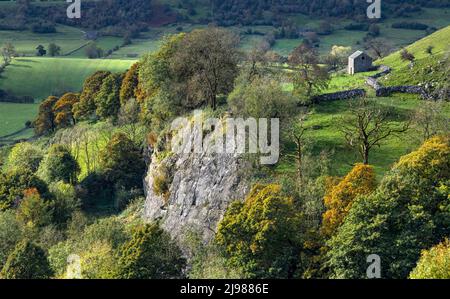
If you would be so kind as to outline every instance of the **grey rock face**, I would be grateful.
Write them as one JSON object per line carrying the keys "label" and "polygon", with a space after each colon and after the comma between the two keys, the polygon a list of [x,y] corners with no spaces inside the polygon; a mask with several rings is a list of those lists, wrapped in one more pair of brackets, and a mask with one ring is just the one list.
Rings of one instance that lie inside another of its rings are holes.
{"label": "grey rock face", "polygon": [[[229,204],[234,201],[244,199],[249,187],[244,174],[248,163],[236,154],[226,154],[190,153],[188,154],[174,154],[160,161],[157,160],[157,155],[153,154],[145,182],[146,198],[144,213],[144,218],[148,221],[160,221],[161,226],[171,234],[175,239],[182,240],[189,230],[200,232],[205,242],[213,238],[219,222],[222,218]],[[158,175],[161,164],[170,172],[169,193],[165,196],[159,195],[155,192],[154,183],[155,179]]]}

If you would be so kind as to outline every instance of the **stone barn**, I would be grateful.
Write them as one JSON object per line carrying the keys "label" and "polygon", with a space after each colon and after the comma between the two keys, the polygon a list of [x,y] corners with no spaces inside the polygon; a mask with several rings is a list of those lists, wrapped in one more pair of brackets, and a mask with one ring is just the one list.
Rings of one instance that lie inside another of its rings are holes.
{"label": "stone barn", "polygon": [[348,73],[352,75],[356,73],[369,71],[373,68],[372,63],[373,63],[373,59],[368,55],[361,51],[357,51],[350,56],[349,55],[348,68]]}

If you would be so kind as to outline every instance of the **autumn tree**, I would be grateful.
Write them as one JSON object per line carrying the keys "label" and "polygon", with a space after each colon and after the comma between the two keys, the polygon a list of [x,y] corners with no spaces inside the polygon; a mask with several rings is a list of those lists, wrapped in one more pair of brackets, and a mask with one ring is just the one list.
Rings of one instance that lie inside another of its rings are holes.
{"label": "autumn tree", "polygon": [[139,66],[140,66],[139,62],[134,64],[131,67],[126,73],[123,79],[122,84],[120,90],[120,101],[121,105],[123,105],[129,100],[133,98],[136,98],[137,92],[138,94],[139,74]]}
{"label": "autumn tree", "polygon": [[48,261],[45,251],[29,240],[24,240],[17,244],[15,249],[8,258],[6,263],[1,271],[0,276],[5,279],[49,279],[53,274]]}
{"label": "autumn tree", "polygon": [[182,79],[186,85],[186,94],[193,107],[204,102],[208,103],[212,109],[217,109],[217,97],[221,94],[225,95],[232,91],[234,80],[238,74],[238,65],[239,57],[238,52],[239,38],[234,34],[227,30],[214,27],[205,29],[195,30],[185,36],[181,42],[174,57],[173,67],[175,72],[183,75]]}
{"label": "autumn tree", "polygon": [[412,279],[450,279],[450,242],[448,238],[445,241],[435,246],[428,250],[423,251],[420,259],[417,264],[416,268],[412,271],[409,277]]}
{"label": "autumn tree", "polygon": [[407,121],[400,125],[395,122],[391,121],[392,113],[378,106],[372,101],[366,98],[360,98],[362,99],[350,100],[349,113],[340,119],[341,127],[339,129],[350,147],[357,148],[364,164],[368,165],[371,150],[375,147],[380,147],[383,141],[392,136],[396,136],[407,131],[410,126],[410,120]]}
{"label": "autumn tree", "polygon": [[59,99],[53,96],[50,96],[39,105],[39,109],[37,118],[34,122],[34,126],[35,132],[38,136],[53,132],[56,128],[55,118],[55,114],[53,109],[56,103]]}
{"label": "autumn tree", "polygon": [[298,276],[299,264],[299,258],[303,245],[304,230],[302,222],[302,216],[295,204],[293,199],[282,194],[280,185],[255,185],[244,202],[236,201],[229,206],[223,220],[219,223],[216,238],[217,243],[225,248],[230,264],[241,269],[248,278],[292,278]]}
{"label": "autumn tree", "polygon": [[289,57],[289,64],[293,71],[291,75],[294,87],[294,94],[304,99],[312,96],[316,93],[319,92],[327,87],[330,79],[327,70],[319,65],[319,55],[315,49],[307,43],[303,43],[293,50]]}
{"label": "autumn tree", "polygon": [[116,117],[120,109],[120,90],[122,83],[123,78],[122,74],[112,74],[104,79],[101,87],[95,98],[96,110],[97,116],[103,119],[112,118]]}
{"label": "autumn tree", "polygon": [[182,256],[182,252],[168,234],[155,224],[148,224],[134,227],[131,240],[123,245],[119,253],[119,269],[118,278],[125,279],[167,279],[180,278],[183,276],[183,272],[186,262]]}
{"label": "autumn tree", "polygon": [[26,227],[31,228],[41,228],[51,223],[52,217],[52,207],[50,202],[42,198],[36,188],[32,188],[24,191],[24,197],[18,208],[17,213],[17,217],[20,222]]}
{"label": "autumn tree", "polygon": [[47,185],[40,179],[30,170],[26,168],[16,168],[6,172],[0,172],[0,210],[2,211],[18,205],[24,196],[24,191],[31,188],[36,188],[41,195],[48,195],[48,190]]}
{"label": "autumn tree", "polygon": [[83,89],[80,96],[80,101],[74,107],[73,111],[76,119],[82,119],[90,117],[95,115],[96,107],[95,99],[101,88],[103,83],[103,80],[111,74],[110,72],[106,71],[97,71],[86,79],[83,85]]}
{"label": "autumn tree", "polygon": [[53,112],[55,116],[54,122],[57,128],[64,128],[72,126],[76,123],[73,113],[73,108],[75,104],[79,102],[79,94],[67,93],[61,97],[55,104],[53,108]]}
{"label": "autumn tree", "polygon": [[364,195],[368,195],[374,191],[376,187],[376,179],[374,171],[371,166],[361,164],[357,164],[347,176],[342,179],[339,183],[328,190],[324,198],[324,202],[327,210],[323,215],[322,228],[322,233],[327,236],[333,235],[337,229],[343,222],[349,211],[355,199],[359,196]]}
{"label": "autumn tree", "polygon": [[448,201],[450,172],[450,141],[448,137],[436,137],[427,141],[416,151],[403,157],[399,161],[384,178],[377,189],[369,195],[361,196],[354,201],[347,216],[335,235],[327,244],[331,250],[327,253],[327,264],[330,268],[334,278],[358,279],[366,278],[367,264],[367,257],[373,253],[379,254],[383,263],[381,277],[387,279],[405,279],[416,266],[422,250],[427,249],[437,244],[450,235],[450,206]]}

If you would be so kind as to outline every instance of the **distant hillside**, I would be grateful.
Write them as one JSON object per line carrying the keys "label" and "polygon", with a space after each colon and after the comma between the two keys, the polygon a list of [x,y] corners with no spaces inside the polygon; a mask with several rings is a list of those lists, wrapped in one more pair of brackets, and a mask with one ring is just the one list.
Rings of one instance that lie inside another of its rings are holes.
{"label": "distant hillside", "polygon": [[[415,59],[412,69],[409,61],[401,60],[401,52],[404,50],[400,50],[388,56],[381,60],[377,61],[378,64],[384,64],[393,68],[392,74],[388,76],[383,83],[386,85],[413,84],[417,84],[429,82],[441,82],[449,79],[449,66],[450,36],[450,26],[446,27],[416,42],[405,48],[410,53],[414,55]],[[432,54],[427,53],[427,49],[432,49]]]}
{"label": "distant hillside", "polygon": [[[347,17],[357,21],[361,17],[362,20],[367,21],[366,14],[366,10],[369,4],[365,1],[357,0],[335,1],[337,0],[264,0],[260,1],[250,0],[212,0],[213,4],[214,20],[220,24],[225,25],[233,25],[237,24],[248,25],[253,24],[268,25],[274,22],[283,23],[286,15],[294,13],[299,13],[318,16]],[[383,0],[383,13],[385,17],[397,17],[406,16],[411,13],[420,11],[424,7],[450,7],[450,0]]]}

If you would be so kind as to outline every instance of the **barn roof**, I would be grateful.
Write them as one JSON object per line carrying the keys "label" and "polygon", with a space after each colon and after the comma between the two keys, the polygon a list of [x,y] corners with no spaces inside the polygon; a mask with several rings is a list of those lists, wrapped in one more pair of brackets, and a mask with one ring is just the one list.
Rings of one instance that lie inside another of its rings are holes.
{"label": "barn roof", "polygon": [[360,56],[364,54],[365,53],[361,51],[357,51],[348,57],[351,59],[355,59]]}

